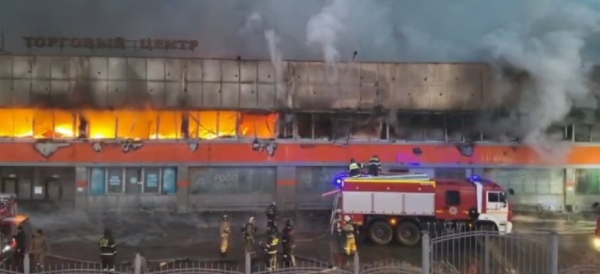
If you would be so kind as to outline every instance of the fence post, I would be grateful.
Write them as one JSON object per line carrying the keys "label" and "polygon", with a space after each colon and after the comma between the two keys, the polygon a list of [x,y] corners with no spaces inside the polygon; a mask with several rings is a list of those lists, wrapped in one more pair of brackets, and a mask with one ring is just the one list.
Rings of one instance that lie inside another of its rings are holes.
{"label": "fence post", "polygon": [[251,257],[249,252],[245,252],[245,274],[251,274]]}
{"label": "fence post", "polygon": [[360,264],[358,252],[356,252],[354,253],[353,266],[354,270],[354,274],[359,274],[360,272]]}
{"label": "fence post", "polygon": [[431,254],[430,247],[430,239],[429,232],[425,230],[422,233],[422,273],[425,274],[430,274],[430,262],[431,262],[430,258]]}
{"label": "fence post", "polygon": [[26,274],[30,274],[30,256],[29,254],[25,254],[24,256],[23,265],[23,273]]}
{"label": "fence post", "polygon": [[139,253],[138,252],[135,256],[134,263],[134,273],[137,274],[141,274],[141,257]]}
{"label": "fence post", "polygon": [[486,231],[484,231],[484,260],[483,264],[484,262],[483,268],[484,266],[484,271],[483,273],[487,274],[491,273],[490,264],[490,252],[492,252],[488,249],[490,248],[489,233]]}
{"label": "fence post", "polygon": [[556,232],[551,232],[550,250],[551,250],[550,266],[549,273],[552,274],[557,274],[559,265],[558,262],[558,252],[559,248],[558,244],[558,236]]}

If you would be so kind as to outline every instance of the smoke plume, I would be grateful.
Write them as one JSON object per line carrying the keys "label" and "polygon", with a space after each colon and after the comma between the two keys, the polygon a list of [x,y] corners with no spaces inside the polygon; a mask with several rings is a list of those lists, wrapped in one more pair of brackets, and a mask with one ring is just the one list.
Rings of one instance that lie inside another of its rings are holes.
{"label": "smoke plume", "polygon": [[[286,93],[283,81],[284,72],[283,57],[281,52],[279,48],[280,39],[272,28],[267,30],[265,30],[264,34],[267,41],[270,55],[270,59],[275,71],[275,77],[277,94],[283,95]],[[288,107],[292,108],[292,97],[287,95],[286,101]]]}
{"label": "smoke plume", "polygon": [[[495,85],[497,94],[501,101],[516,93],[518,100],[516,106],[512,106],[509,130],[523,138],[526,143],[531,145],[545,158],[554,160],[558,156],[566,155],[565,147],[557,146],[547,135],[548,128],[555,123],[562,122],[576,103],[580,107],[582,102],[593,102],[585,107],[595,107],[595,100],[591,100],[588,79],[590,66],[584,62],[581,52],[585,44],[585,39],[600,30],[600,14],[581,5],[571,3],[563,5],[559,5],[536,18],[525,28],[507,28],[497,30],[484,37],[482,46],[495,70]],[[525,76],[515,89],[513,85],[515,79],[506,75],[506,67],[519,71]]]}
{"label": "smoke plume", "polygon": [[338,41],[338,36],[342,35],[345,30],[346,19],[348,11],[347,10],[348,2],[341,0],[334,0],[329,6],[323,7],[320,13],[310,18],[307,25],[307,42],[310,47],[315,47],[322,53],[326,66],[327,77],[330,82],[337,82],[338,72],[335,63],[340,60],[340,55],[336,45]]}

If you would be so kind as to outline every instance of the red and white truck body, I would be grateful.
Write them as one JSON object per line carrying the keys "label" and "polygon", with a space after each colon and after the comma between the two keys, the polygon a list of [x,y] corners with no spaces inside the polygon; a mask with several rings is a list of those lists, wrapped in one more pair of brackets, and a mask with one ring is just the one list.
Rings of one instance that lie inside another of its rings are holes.
{"label": "red and white truck body", "polygon": [[494,229],[502,233],[510,233],[512,229],[512,214],[504,191],[499,184],[476,177],[465,179],[433,179],[421,174],[407,174],[403,175],[364,176],[356,177],[337,177],[335,182],[339,189],[336,205],[343,215],[349,215],[357,225],[367,231],[367,236],[376,243],[387,244],[396,236],[396,240],[406,245],[413,245],[420,240],[420,233],[433,223],[459,224],[463,227]]}

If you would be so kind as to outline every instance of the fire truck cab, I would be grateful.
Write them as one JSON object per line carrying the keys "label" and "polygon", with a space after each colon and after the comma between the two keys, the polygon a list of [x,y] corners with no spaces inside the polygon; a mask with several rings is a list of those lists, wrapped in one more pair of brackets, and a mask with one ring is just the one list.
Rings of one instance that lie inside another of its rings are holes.
{"label": "fire truck cab", "polygon": [[360,230],[365,232],[368,239],[377,244],[384,245],[394,241],[409,246],[417,245],[421,238],[421,231],[428,230],[440,224],[454,227],[454,231],[473,229],[495,230],[501,233],[512,233],[512,214],[505,192],[500,185],[476,176],[464,179],[434,179],[425,174],[410,174],[350,177],[344,172],[335,177],[334,185],[338,188],[335,192],[334,211],[341,211],[341,215],[349,215]]}

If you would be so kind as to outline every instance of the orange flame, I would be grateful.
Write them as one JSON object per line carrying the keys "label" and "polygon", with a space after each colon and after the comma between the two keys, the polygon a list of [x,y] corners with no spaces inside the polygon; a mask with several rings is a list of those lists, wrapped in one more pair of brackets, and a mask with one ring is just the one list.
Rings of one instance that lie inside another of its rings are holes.
{"label": "orange flame", "polygon": [[76,138],[79,134],[79,114],[88,121],[88,135],[90,139],[103,139],[126,138],[143,140],[150,139],[176,139],[183,138],[182,123],[187,116],[189,121],[188,126],[189,138],[207,139],[239,137],[275,138],[277,133],[278,114],[250,114],[233,111],[163,111],[147,110],[143,111],[129,110],[87,110],[77,113],[64,110],[26,109],[0,109],[0,116],[2,120],[0,124],[0,137],[9,138]]}

